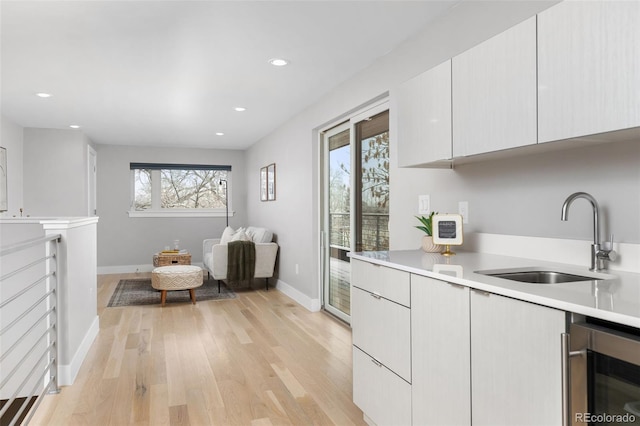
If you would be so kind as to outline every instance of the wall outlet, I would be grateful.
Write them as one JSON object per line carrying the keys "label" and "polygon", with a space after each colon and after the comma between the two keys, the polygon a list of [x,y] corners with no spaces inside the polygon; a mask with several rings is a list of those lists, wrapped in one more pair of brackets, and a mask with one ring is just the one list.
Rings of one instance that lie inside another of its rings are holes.
{"label": "wall outlet", "polygon": [[458,204],[458,211],[461,216],[462,216],[464,225],[469,223],[468,215],[469,217],[469,209],[468,202],[466,201],[460,201]]}
{"label": "wall outlet", "polygon": [[430,209],[430,195],[419,195],[418,200],[418,214],[423,214],[421,215],[429,214],[431,210]]}
{"label": "wall outlet", "polygon": [[295,264],[295,274],[298,275],[299,273],[299,265],[297,264]]}

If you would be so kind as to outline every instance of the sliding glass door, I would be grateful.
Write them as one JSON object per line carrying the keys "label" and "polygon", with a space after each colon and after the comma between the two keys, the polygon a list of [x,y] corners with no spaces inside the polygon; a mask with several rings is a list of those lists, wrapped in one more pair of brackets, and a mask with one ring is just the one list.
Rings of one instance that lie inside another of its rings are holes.
{"label": "sliding glass door", "polygon": [[325,140],[326,177],[325,186],[325,215],[326,221],[324,234],[326,239],[324,274],[324,305],[325,309],[344,320],[349,320],[350,314],[350,264],[347,255],[351,250],[351,194],[352,190],[351,179],[352,159],[351,152],[351,129],[349,123],[345,123],[327,132]]}
{"label": "sliding glass door", "polygon": [[349,251],[376,251],[388,249],[389,235],[388,231],[389,185],[389,139],[388,112],[384,106],[374,111],[371,116],[362,114],[325,132],[323,139],[323,202],[322,249],[323,303],[324,309],[350,323],[351,304],[350,267]]}

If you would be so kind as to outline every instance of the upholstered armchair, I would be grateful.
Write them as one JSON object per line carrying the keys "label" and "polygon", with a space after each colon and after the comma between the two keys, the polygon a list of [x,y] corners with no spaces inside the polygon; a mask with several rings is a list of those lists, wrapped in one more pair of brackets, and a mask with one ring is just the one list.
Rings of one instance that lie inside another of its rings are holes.
{"label": "upholstered armchair", "polygon": [[269,283],[269,278],[273,277],[276,259],[278,250],[278,245],[273,241],[273,236],[272,232],[264,228],[250,227],[234,230],[228,226],[223,233],[222,237],[218,239],[205,239],[203,242],[203,264],[209,275],[218,281],[218,285],[220,289],[220,280],[227,280],[228,264],[228,242],[239,240],[253,241],[255,245],[255,263],[254,278],[265,278],[267,290]]}

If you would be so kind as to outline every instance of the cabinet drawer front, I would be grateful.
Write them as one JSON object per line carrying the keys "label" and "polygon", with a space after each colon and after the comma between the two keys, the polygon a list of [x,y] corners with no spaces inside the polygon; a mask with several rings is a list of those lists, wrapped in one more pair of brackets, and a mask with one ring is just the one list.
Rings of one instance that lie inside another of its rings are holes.
{"label": "cabinet drawer front", "polygon": [[410,309],[357,288],[353,288],[352,295],[352,343],[407,381],[411,383],[411,338]]}
{"label": "cabinet drawer front", "polygon": [[168,266],[175,265],[191,265],[191,254],[162,255],[157,255],[157,254],[153,256],[153,263],[154,267]]}
{"label": "cabinet drawer front", "polygon": [[353,352],[353,399],[355,404],[374,422],[378,425],[411,425],[411,385],[383,366],[381,366],[365,353],[354,347]]}
{"label": "cabinet drawer front", "polygon": [[410,273],[362,261],[351,259],[351,266],[352,270],[351,281],[352,285],[367,291],[378,294],[382,297],[408,307],[410,307]]}

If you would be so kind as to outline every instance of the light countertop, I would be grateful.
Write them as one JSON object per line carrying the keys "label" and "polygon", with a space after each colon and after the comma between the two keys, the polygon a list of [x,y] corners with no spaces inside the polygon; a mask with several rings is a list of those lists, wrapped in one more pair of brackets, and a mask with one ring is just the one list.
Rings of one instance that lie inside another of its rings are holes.
{"label": "light countertop", "polygon": [[[590,272],[587,266],[582,267],[578,266],[519,258],[478,253],[459,252],[454,256],[446,257],[439,254],[427,253],[420,250],[360,252],[350,254],[351,258],[365,261],[436,279],[466,286],[471,288],[546,306],[634,327],[640,328],[640,274],[618,271]],[[524,267],[555,271],[601,278],[596,280],[557,284],[530,284],[483,275],[475,272],[489,270],[519,268]]]}

